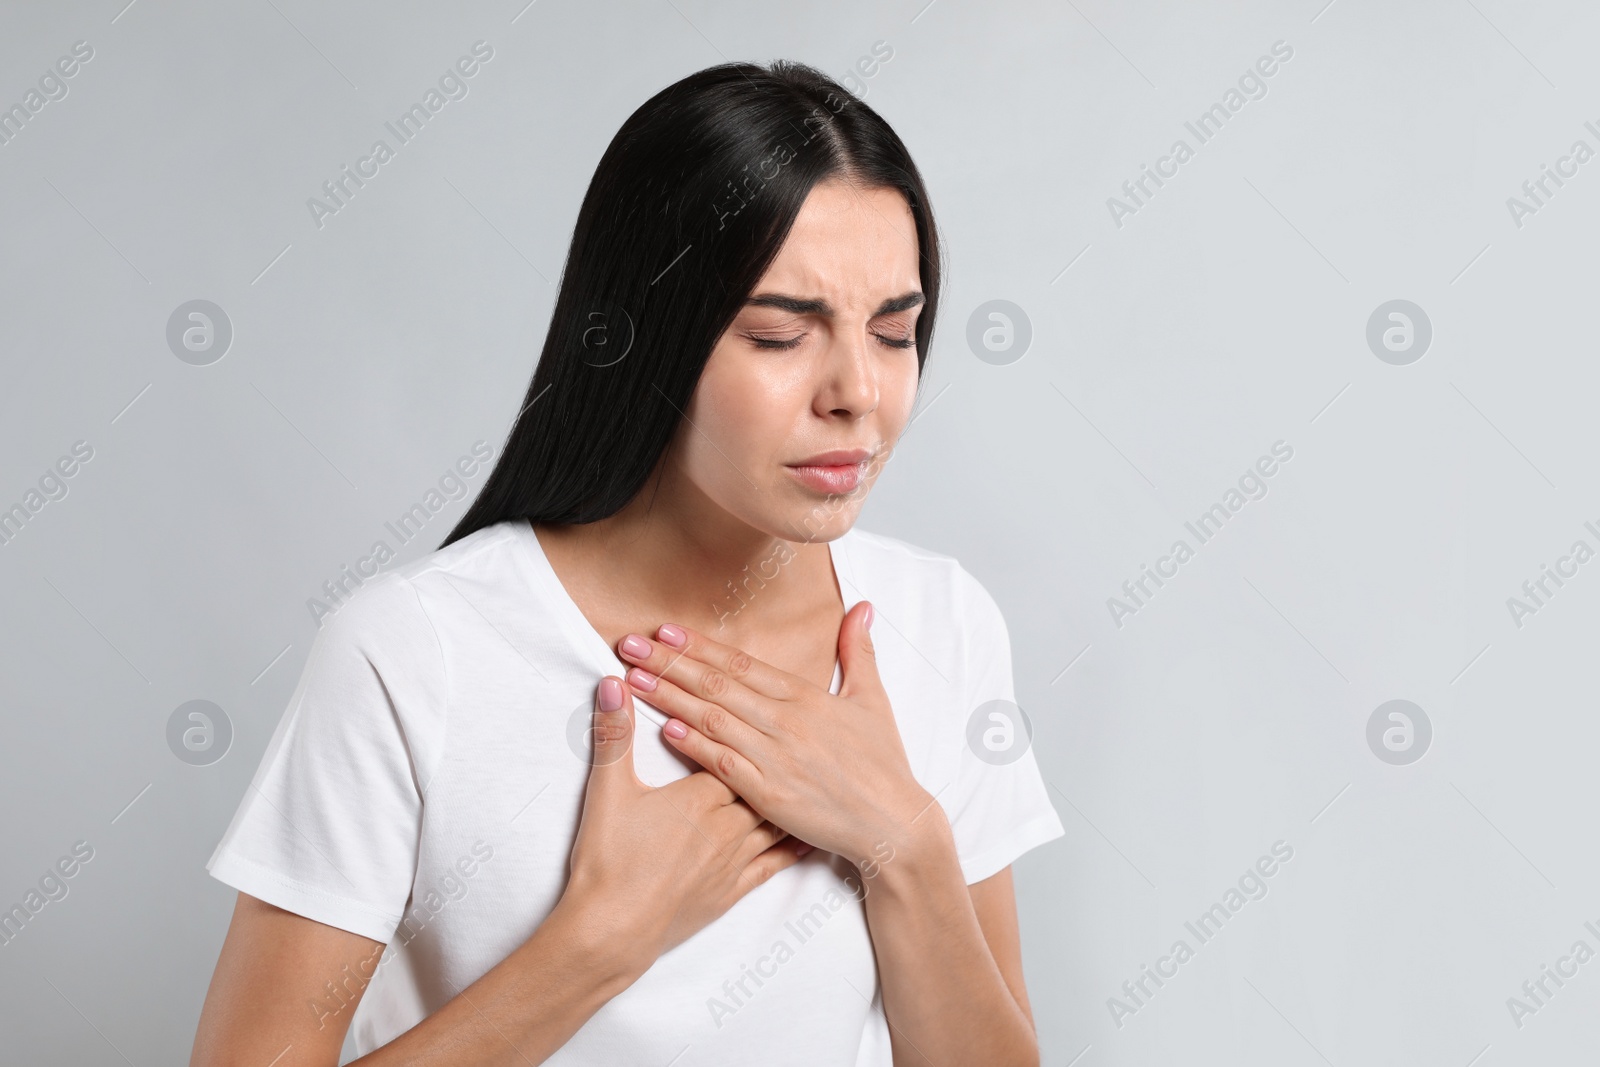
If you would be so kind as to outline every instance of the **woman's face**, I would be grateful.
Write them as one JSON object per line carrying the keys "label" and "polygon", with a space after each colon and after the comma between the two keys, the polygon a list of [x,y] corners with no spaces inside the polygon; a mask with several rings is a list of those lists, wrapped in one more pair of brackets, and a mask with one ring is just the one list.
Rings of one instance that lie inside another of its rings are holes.
{"label": "woman's face", "polygon": [[910,207],[896,189],[864,189],[831,179],[813,187],[777,257],[711,353],[671,449],[676,478],[734,518],[774,536],[794,541],[831,541],[853,525],[867,495],[910,417],[919,376],[914,330],[922,305],[917,238]]}

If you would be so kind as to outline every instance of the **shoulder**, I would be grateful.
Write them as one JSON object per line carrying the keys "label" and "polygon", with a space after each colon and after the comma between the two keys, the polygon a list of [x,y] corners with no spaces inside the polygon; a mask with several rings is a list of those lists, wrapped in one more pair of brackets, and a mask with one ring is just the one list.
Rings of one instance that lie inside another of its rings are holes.
{"label": "shoulder", "polygon": [[480,529],[446,546],[396,568],[390,573],[409,582],[423,594],[437,589],[439,585],[454,581],[480,581],[501,576],[512,563],[512,558],[520,549],[518,539],[523,530],[531,537],[531,528],[522,520],[505,520]]}
{"label": "shoulder", "polygon": [[346,736],[369,735],[375,742],[391,723],[398,726],[417,769],[417,779],[426,789],[445,745],[457,678],[449,628],[461,613],[457,608],[462,591],[472,597],[474,585],[507,589],[507,569],[517,564],[513,524],[491,526],[406,563],[391,563],[339,598],[331,613],[321,618],[295,703],[305,719]]}
{"label": "shoulder", "polygon": [[888,582],[912,587],[933,588],[952,586],[961,567],[955,557],[933,551],[892,536],[853,527],[839,539],[838,543],[849,567],[862,579],[877,583]]}
{"label": "shoulder", "polygon": [[965,657],[986,654],[997,643],[1009,643],[1009,637],[999,605],[984,584],[953,555],[937,552],[888,535],[853,527],[841,542],[844,575],[855,588],[848,590],[858,596],[881,604],[898,625],[917,631],[916,637],[906,634],[918,647],[940,646]]}
{"label": "shoulder", "polygon": [[449,688],[446,647],[453,603],[476,588],[505,589],[507,567],[514,565],[515,531],[511,523],[499,523],[410,561],[385,567],[332,605],[332,611],[321,618],[311,657],[332,668],[343,662],[345,671],[370,667],[389,689],[402,688],[442,701]]}
{"label": "shoulder", "polygon": [[891,591],[909,596],[924,604],[931,598],[945,601],[951,610],[964,613],[975,611],[981,614],[998,613],[998,607],[986,587],[954,556],[937,552],[895,537],[852,527],[841,543],[849,565],[861,581],[880,590],[880,595]]}
{"label": "shoulder", "polygon": [[416,559],[381,570],[332,607],[330,613],[321,620],[321,634],[359,643],[388,640],[407,634],[430,633],[443,597],[464,584],[502,584],[510,553],[515,549],[513,524],[506,522],[483,528],[443,548],[439,548]]}

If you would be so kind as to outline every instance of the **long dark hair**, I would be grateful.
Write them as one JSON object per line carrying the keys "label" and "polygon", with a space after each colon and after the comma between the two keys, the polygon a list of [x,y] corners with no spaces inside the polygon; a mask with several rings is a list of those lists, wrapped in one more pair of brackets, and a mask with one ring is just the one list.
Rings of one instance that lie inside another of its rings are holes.
{"label": "long dark hair", "polygon": [[809,66],[779,59],[767,68],[747,63],[722,64],[699,71],[661,90],[625,120],[598,163],[579,211],[546,339],[526,396],[501,454],[476,499],[440,547],[509,518],[564,524],[596,521],[618,512],[641,490],[676,430],[710,353],[776,255],[813,185],[836,175],[870,188],[894,188],[904,195],[916,224],[924,305],[915,329],[920,380],[937,312],[942,256],[924,184],[904,144],[882,117],[825,74]]}

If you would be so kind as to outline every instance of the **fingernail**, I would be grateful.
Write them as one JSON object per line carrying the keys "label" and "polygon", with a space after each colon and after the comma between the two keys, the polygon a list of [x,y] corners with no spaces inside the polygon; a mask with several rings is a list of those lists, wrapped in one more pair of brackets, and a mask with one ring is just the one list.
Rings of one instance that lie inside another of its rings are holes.
{"label": "fingernail", "polygon": [[683,647],[686,641],[686,634],[682,629],[672,624],[668,623],[663,625],[658,629],[657,636],[659,640],[673,647]]}
{"label": "fingernail", "polygon": [[613,677],[608,676],[601,679],[599,686],[599,706],[601,711],[612,712],[621,709],[623,702],[623,689],[620,681]]}
{"label": "fingernail", "polygon": [[652,692],[656,690],[658,682],[656,676],[635,666],[627,672],[627,679],[633,686],[646,692]]}
{"label": "fingernail", "polygon": [[875,612],[871,603],[868,601],[864,625],[867,630],[871,630],[870,629],[874,620]]}
{"label": "fingernail", "polygon": [[681,739],[686,737],[688,731],[684,723],[676,719],[669,719],[663,727],[663,732],[675,739]]}
{"label": "fingernail", "polygon": [[795,849],[795,853],[797,857],[802,857],[813,851],[814,847],[808,843],[801,842]]}
{"label": "fingernail", "polygon": [[651,649],[648,641],[636,634],[628,634],[621,643],[621,651],[631,657],[643,659],[649,657]]}

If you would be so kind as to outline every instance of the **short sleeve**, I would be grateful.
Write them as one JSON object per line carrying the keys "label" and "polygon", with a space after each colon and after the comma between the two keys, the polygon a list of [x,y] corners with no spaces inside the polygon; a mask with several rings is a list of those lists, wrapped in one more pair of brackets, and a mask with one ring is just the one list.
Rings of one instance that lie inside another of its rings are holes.
{"label": "short sleeve", "polygon": [[1033,751],[1031,732],[1020,718],[1015,700],[1011,648],[1007,626],[996,602],[979,581],[957,565],[957,599],[964,636],[962,721],[958,724],[959,764],[954,780],[936,796],[949,817],[965,881],[970,885],[996,874],[1030,849],[1063,835],[1065,830],[1052,804]]}
{"label": "short sleeve", "polygon": [[324,622],[315,638],[298,685],[228,828],[205,869],[219,881],[288,911],[382,942],[389,942],[403,915],[415,878],[424,795],[443,730],[446,696],[442,654],[436,634],[411,582],[392,572],[367,582]]}

